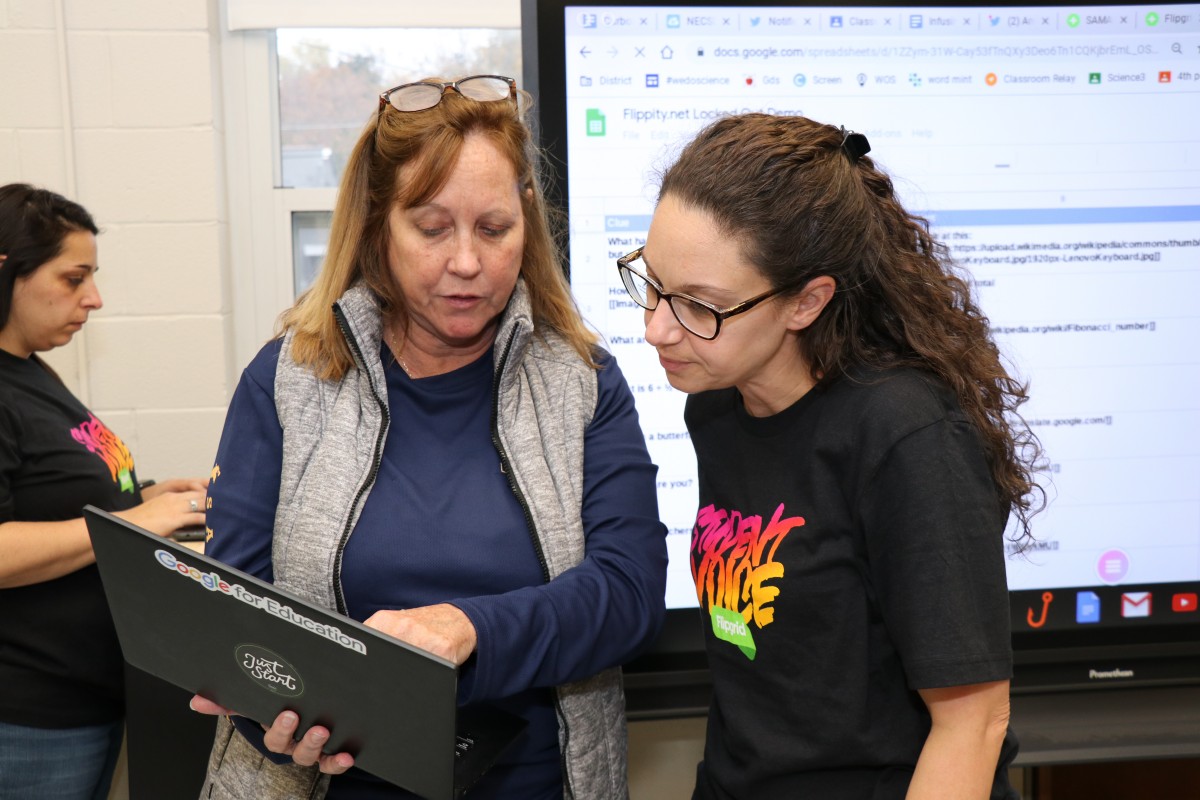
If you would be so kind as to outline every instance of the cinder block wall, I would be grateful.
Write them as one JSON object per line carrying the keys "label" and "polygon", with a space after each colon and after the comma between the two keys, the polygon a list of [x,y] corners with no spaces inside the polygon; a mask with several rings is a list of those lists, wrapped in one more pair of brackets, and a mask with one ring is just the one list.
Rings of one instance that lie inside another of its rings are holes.
{"label": "cinder block wall", "polygon": [[0,0],[0,127],[0,184],[21,180],[61,192],[85,205],[100,224],[98,281],[104,304],[71,344],[46,356],[80,398],[131,447],[141,478],[208,474],[231,388],[231,318],[227,276],[228,266],[216,0]]}

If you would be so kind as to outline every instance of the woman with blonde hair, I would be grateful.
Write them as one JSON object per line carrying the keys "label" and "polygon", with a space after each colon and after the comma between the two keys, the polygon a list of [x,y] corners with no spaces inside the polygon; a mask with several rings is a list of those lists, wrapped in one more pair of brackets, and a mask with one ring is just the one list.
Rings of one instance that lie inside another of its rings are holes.
{"label": "woman with blonde hair", "polygon": [[[455,81],[423,80],[387,91],[349,158],[334,214],[328,254],[315,286],[283,317],[283,335],[266,346],[244,374],[229,410],[211,492],[209,552],[218,558],[460,665],[460,703],[488,702],[527,720],[526,733],[472,791],[472,798],[610,798],[626,796],[624,718],[618,666],[650,643],[662,623],[665,580],[665,529],[658,520],[654,477],[629,390],[611,356],[600,350],[576,311],[562,272],[536,173],[537,157],[513,80],[496,76],[472,76]],[[266,731],[241,717],[220,724],[203,797],[257,800],[288,797],[395,798],[411,796],[356,769],[349,754],[321,752],[329,731],[285,712]],[[208,713],[226,712],[198,696],[192,707]]]}

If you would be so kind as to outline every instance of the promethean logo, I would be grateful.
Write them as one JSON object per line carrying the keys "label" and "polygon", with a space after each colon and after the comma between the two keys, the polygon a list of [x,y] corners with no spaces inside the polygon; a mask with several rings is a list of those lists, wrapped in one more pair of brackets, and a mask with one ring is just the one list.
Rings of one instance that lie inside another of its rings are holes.
{"label": "promethean logo", "polygon": [[262,687],[274,693],[292,697],[300,696],[304,690],[304,684],[295,668],[275,653],[261,646],[250,644],[242,644],[235,649],[235,658],[244,673]]}
{"label": "promethean logo", "polygon": [[1118,679],[1133,678],[1135,674],[1133,670],[1116,669],[1104,671],[1099,671],[1095,669],[1089,669],[1088,676],[1090,680],[1101,680]]}
{"label": "promethean logo", "polygon": [[230,584],[214,571],[205,573],[179,560],[170,552],[160,549],[155,551],[155,556],[160,565],[181,575],[192,579],[209,591],[217,591],[233,597],[266,613],[279,618],[363,655],[368,652],[363,642],[345,634],[336,626],[316,621],[269,597],[260,596],[246,590],[239,584]]}

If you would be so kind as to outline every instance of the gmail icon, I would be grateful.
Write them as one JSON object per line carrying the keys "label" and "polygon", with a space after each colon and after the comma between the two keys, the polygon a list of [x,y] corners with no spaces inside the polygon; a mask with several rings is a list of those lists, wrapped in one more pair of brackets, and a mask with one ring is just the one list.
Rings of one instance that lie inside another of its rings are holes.
{"label": "gmail icon", "polygon": [[1121,594],[1121,615],[1126,618],[1147,617],[1151,616],[1151,604],[1152,596],[1150,592],[1131,592]]}

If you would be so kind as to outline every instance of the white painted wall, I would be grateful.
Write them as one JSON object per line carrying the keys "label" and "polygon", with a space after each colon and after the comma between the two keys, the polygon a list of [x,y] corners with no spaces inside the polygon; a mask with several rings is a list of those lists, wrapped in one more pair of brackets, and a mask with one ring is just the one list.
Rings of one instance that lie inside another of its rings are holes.
{"label": "white painted wall", "polygon": [[23,181],[55,190],[85,205],[100,225],[98,281],[105,304],[72,344],[46,356],[74,391],[131,447],[141,478],[208,474],[235,372],[228,358],[231,310],[228,303],[223,143],[218,117],[220,94],[216,0],[0,0],[0,145],[0,183]]}

